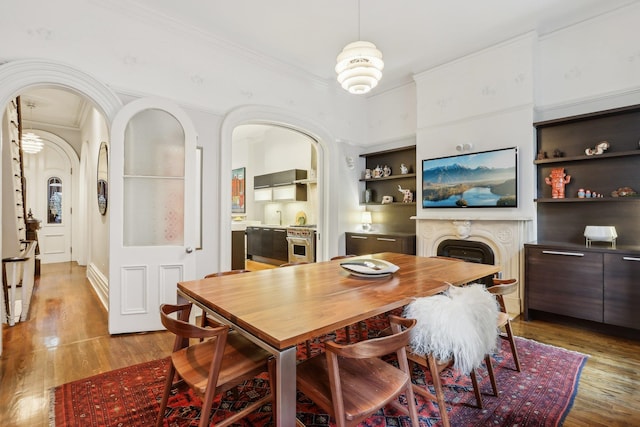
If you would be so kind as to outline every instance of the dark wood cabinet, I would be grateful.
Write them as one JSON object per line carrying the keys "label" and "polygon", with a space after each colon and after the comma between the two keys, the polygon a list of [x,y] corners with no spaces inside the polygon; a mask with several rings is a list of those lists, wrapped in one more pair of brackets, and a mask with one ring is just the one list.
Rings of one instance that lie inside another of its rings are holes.
{"label": "dark wood cabinet", "polygon": [[288,261],[288,243],[286,239],[287,234],[286,229],[274,228],[276,229],[272,229],[272,258],[286,262]]}
{"label": "dark wood cabinet", "polygon": [[262,235],[261,228],[257,227],[246,227],[247,245],[247,257],[250,259],[255,255],[259,256],[262,252]]}
{"label": "dark wood cabinet", "polygon": [[245,230],[233,230],[232,233],[232,253],[231,268],[235,270],[238,269],[245,269]]}
{"label": "dark wood cabinet", "polygon": [[586,248],[575,245],[548,245],[526,244],[525,249],[526,268],[525,273],[525,317],[530,318],[532,310],[542,311],[605,324],[640,330],[640,288],[637,284],[637,279],[640,275],[640,251],[605,248]]}
{"label": "dark wood cabinet", "polygon": [[601,253],[592,253],[576,250],[563,249],[555,247],[526,247],[526,280],[527,308],[599,322],[603,322],[603,289],[602,280],[603,258]]}
{"label": "dark wood cabinet", "polygon": [[416,236],[411,234],[384,234],[362,233],[356,233],[346,232],[346,254],[361,255],[384,252],[394,252],[415,255],[415,246]]}
{"label": "dark wood cabinet", "polygon": [[604,323],[636,329],[640,329],[640,286],[637,281],[640,276],[640,253],[633,254],[629,253],[606,253],[604,257]]}
{"label": "dark wood cabinet", "polygon": [[246,233],[247,237],[247,257],[251,259],[256,259],[256,257],[262,261],[276,264],[288,262],[288,243],[286,239],[286,228],[258,227],[247,227]]}

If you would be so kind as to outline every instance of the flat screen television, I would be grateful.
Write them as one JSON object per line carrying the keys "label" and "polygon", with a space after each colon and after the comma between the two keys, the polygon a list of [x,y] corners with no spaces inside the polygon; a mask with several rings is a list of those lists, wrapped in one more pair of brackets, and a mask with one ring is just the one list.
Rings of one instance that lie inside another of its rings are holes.
{"label": "flat screen television", "polygon": [[517,207],[517,147],[481,152],[469,153],[446,157],[422,160],[422,208],[512,208]]}

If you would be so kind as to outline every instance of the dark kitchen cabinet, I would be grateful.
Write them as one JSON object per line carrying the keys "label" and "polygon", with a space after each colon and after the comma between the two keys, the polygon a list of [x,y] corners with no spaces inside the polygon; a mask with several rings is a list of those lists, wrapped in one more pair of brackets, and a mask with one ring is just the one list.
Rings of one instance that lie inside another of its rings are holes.
{"label": "dark kitchen cabinet", "polygon": [[400,233],[386,234],[362,233],[356,233],[346,232],[346,254],[361,255],[384,252],[394,252],[415,255],[415,246],[416,236],[413,234]]}
{"label": "dark kitchen cabinet", "polygon": [[245,230],[233,230],[232,233],[232,255],[231,268],[235,270],[241,269],[245,269]]}
{"label": "dark kitchen cabinet", "polygon": [[259,256],[262,252],[262,235],[261,228],[257,227],[247,227],[246,231],[247,241],[247,256],[250,260],[255,255]]}
{"label": "dark kitchen cabinet", "polygon": [[283,263],[288,261],[288,243],[286,239],[286,228],[258,227],[247,227],[247,257],[251,259],[259,258],[266,262],[270,262],[274,264]]}
{"label": "dark kitchen cabinet", "polygon": [[274,228],[272,231],[272,258],[283,261],[288,262],[288,243],[286,239],[287,234],[286,229]]}

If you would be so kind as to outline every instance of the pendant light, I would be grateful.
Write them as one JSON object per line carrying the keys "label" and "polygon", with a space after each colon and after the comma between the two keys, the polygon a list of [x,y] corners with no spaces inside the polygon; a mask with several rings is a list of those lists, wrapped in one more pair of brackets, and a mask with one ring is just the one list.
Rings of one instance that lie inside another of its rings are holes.
{"label": "pendant light", "polygon": [[[23,133],[21,141],[22,150],[24,153],[35,154],[39,153],[43,148],[44,144],[41,138],[37,135],[33,133],[33,129],[31,125],[31,132]],[[36,105],[32,101],[28,101],[27,106],[31,111],[30,118],[33,125],[33,109]]]}
{"label": "pendant light", "polygon": [[337,64],[335,68],[337,75],[337,79],[344,89],[353,94],[363,94],[367,93],[377,85],[382,76],[382,71],[384,64],[381,51],[376,48],[375,44],[370,42],[361,40],[360,29],[360,1],[358,1],[358,37],[360,40],[347,44],[342,51],[337,57]]}

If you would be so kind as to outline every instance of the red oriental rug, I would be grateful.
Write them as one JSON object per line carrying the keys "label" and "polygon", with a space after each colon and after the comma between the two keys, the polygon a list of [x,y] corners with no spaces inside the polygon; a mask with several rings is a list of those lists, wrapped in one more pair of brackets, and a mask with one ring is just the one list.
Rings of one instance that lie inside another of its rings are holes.
{"label": "red oriental rug", "polygon": [[[470,381],[467,376],[460,376],[450,370],[445,370],[442,374],[450,420],[453,426],[560,426],[571,407],[577,390],[580,374],[587,357],[582,354],[517,337],[517,344],[523,372],[515,371],[508,343],[503,340],[502,349],[494,358],[494,367],[500,392],[500,397],[493,396],[486,371],[480,370],[481,386],[485,408],[481,410],[477,408]],[[55,387],[51,391],[51,426],[154,426],[168,365],[168,359],[162,359],[120,369]],[[188,390],[174,388],[165,417],[165,427],[197,426],[200,414],[200,400]],[[245,402],[259,398],[269,389],[265,376],[247,382],[240,388],[239,400],[233,400],[233,393],[215,398],[212,421],[219,420]],[[310,427],[335,426],[334,422],[305,396],[298,392],[297,418]],[[392,408],[385,408],[361,424],[362,427],[409,426],[410,422],[407,416],[397,414]],[[440,417],[435,405],[417,395],[421,426],[440,426]],[[247,426],[273,426],[270,405],[266,405],[238,425]],[[414,381],[418,384],[430,384],[430,374],[419,367],[414,368]]]}

